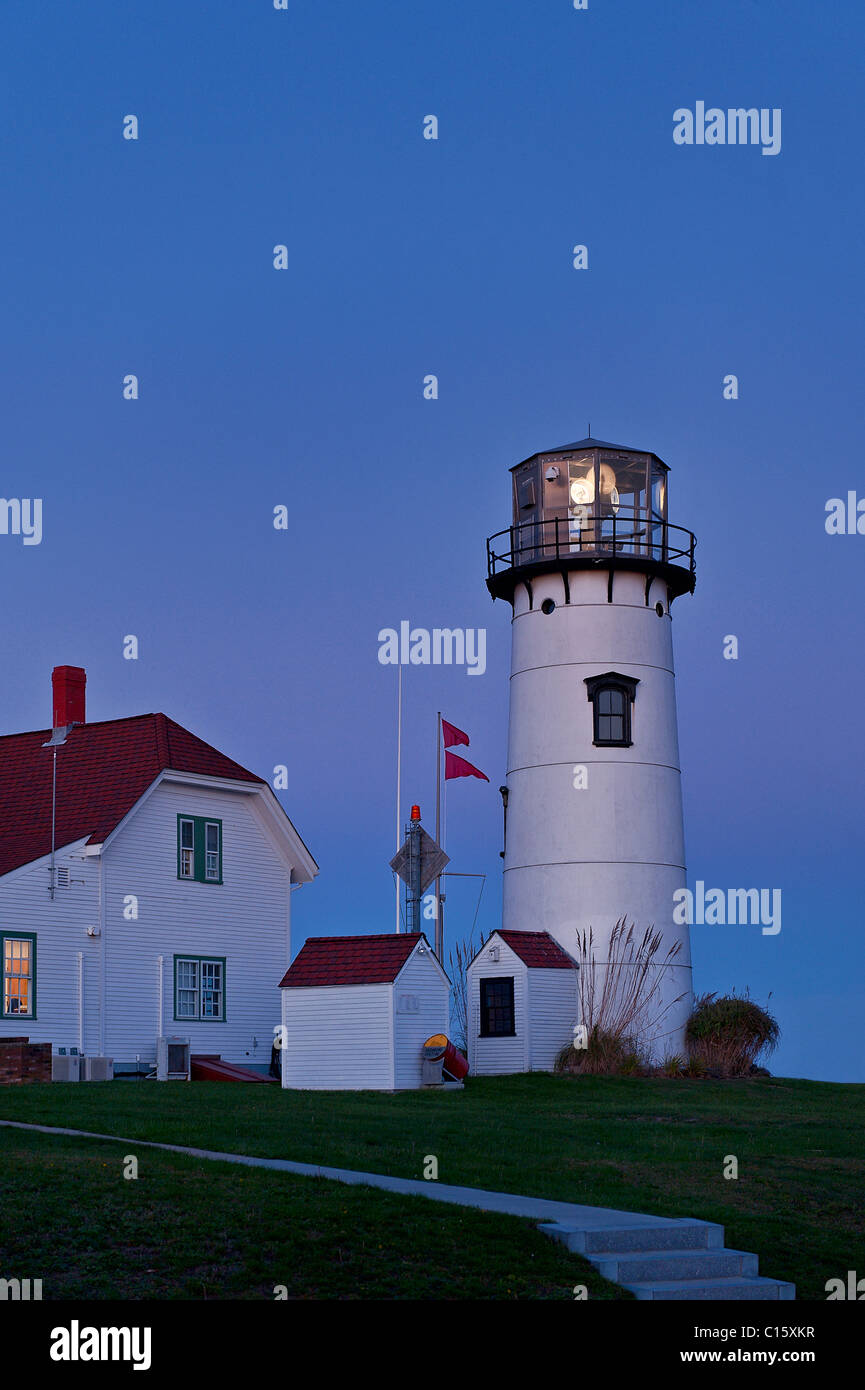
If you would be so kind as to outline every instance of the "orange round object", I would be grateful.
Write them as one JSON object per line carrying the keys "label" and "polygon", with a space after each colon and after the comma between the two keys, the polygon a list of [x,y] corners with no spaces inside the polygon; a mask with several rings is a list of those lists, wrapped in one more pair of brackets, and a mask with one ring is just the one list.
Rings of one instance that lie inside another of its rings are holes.
{"label": "orange round object", "polygon": [[441,1057],[443,1064],[443,1068],[454,1080],[462,1080],[468,1072],[469,1068],[468,1061],[460,1051],[452,1044],[445,1034],[436,1034],[428,1038],[424,1044],[423,1051],[428,1060],[437,1060]]}

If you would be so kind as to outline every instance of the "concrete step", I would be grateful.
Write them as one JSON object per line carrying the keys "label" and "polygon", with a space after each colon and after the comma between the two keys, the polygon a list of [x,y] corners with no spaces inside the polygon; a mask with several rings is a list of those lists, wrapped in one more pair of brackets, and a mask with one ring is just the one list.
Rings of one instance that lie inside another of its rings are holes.
{"label": "concrete step", "polygon": [[623,1283],[623,1287],[632,1292],[638,1300],[671,1301],[774,1301],[795,1299],[795,1285],[788,1282],[754,1276],[705,1279],[697,1280]]}
{"label": "concrete step", "polygon": [[653,1253],[646,1250],[635,1253],[592,1253],[586,1256],[606,1279],[628,1286],[635,1283],[714,1279],[744,1276],[752,1277],[758,1275],[758,1258],[755,1254],[722,1248],[709,1250],[669,1250]]}
{"label": "concrete step", "polygon": [[759,1276],[757,1254],[724,1248],[724,1228],[719,1224],[687,1219],[675,1220],[660,1218],[655,1221],[633,1214],[628,1221],[625,1213],[616,1213],[617,1221],[606,1224],[594,1219],[584,1222],[568,1219],[540,1225],[538,1229],[590,1261],[604,1277],[626,1288],[641,1300],[698,1300],[761,1301],[795,1300],[794,1284]]}
{"label": "concrete step", "polygon": [[657,1223],[587,1226],[565,1220],[540,1226],[541,1230],[552,1238],[561,1241],[570,1250],[588,1257],[596,1253],[623,1253],[644,1251],[649,1252],[718,1249],[723,1247],[724,1229],[721,1225],[692,1219],[660,1219]]}

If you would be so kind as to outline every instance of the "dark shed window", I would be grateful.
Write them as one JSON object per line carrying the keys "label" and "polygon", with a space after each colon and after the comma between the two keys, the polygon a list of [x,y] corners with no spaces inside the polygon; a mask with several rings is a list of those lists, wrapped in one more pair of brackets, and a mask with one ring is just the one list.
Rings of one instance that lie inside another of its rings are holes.
{"label": "dark shed window", "polygon": [[638,680],[611,671],[603,675],[585,679],[588,700],[593,704],[593,718],[594,724],[593,741],[596,746],[631,746],[631,707],[634,701]]}
{"label": "dark shed window", "polygon": [[514,977],[496,977],[480,979],[480,1037],[515,1036],[514,993]]}

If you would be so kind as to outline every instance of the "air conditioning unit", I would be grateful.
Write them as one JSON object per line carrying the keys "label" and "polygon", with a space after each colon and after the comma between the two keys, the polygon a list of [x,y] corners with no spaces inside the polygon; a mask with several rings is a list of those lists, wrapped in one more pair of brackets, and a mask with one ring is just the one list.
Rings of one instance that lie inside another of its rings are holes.
{"label": "air conditioning unit", "polygon": [[113,1059],[106,1057],[92,1057],[88,1056],[81,1059],[83,1063],[83,1071],[80,1078],[85,1081],[102,1081],[113,1080]]}
{"label": "air conditioning unit", "polygon": [[157,1080],[177,1079],[190,1080],[190,1039],[176,1036],[157,1037]]}
{"label": "air conditioning unit", "polygon": [[52,1081],[63,1082],[78,1082],[81,1078],[81,1063],[83,1059],[78,1055],[52,1055]]}

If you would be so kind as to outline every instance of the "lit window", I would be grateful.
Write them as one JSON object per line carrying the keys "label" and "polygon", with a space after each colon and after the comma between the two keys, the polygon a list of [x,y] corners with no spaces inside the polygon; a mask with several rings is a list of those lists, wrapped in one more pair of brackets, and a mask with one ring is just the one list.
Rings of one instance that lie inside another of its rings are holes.
{"label": "lit window", "polygon": [[2,937],[3,977],[3,1017],[35,1017],[35,936],[29,935],[22,937]]}

